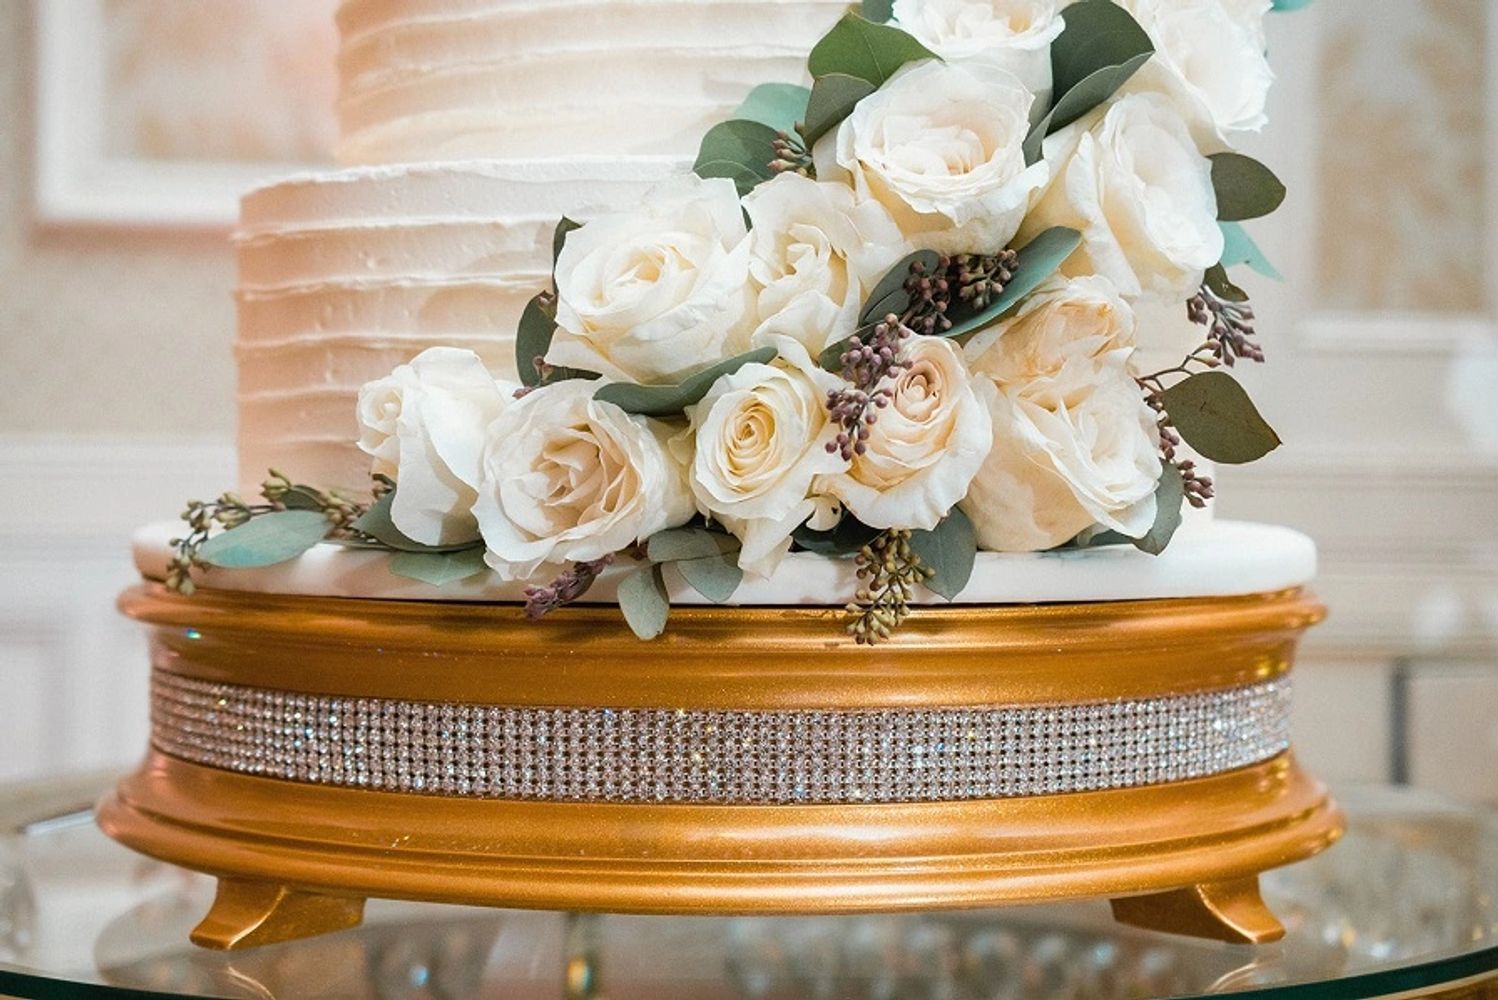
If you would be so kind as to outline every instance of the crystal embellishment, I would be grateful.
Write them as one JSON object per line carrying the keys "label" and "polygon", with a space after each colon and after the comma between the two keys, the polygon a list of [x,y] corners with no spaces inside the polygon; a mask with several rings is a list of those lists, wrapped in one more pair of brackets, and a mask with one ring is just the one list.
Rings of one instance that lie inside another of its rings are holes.
{"label": "crystal embellishment", "polygon": [[638,803],[772,804],[928,802],[1015,797],[1160,784],[1215,774],[1267,760],[1289,747],[1290,682],[1284,677],[1220,690],[1142,699],[1055,704],[874,710],[706,710],[686,708],[542,708],[325,696],[200,681],[157,669],[152,678],[152,740],[157,750],[194,763],[280,780],[396,792],[481,798]]}

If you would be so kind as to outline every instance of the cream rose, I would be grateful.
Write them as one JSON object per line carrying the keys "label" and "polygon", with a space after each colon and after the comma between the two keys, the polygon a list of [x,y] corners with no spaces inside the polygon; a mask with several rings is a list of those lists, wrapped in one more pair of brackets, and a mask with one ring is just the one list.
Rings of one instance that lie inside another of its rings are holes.
{"label": "cream rose", "polygon": [[781,357],[773,364],[748,364],[718,379],[701,401],[687,410],[691,430],[673,442],[681,454],[690,453],[690,483],[699,511],[728,527],[742,541],[739,564],[745,571],[761,575],[770,574],[791,544],[791,532],[829,504],[813,487],[820,475],[840,473],[849,464],[826,446],[836,438],[837,428],[828,418],[825,395],[841,381],[815,367],[803,348],[790,338],[778,338]]}
{"label": "cream rose", "polygon": [[645,384],[672,383],[737,351],[745,332],[748,255],[747,231],[733,182],[685,175],[654,187],[634,209],[594,219],[568,235],[556,265],[558,329],[546,358],[549,363],[601,372],[605,377]]}
{"label": "cream rose", "polygon": [[1129,85],[1129,91],[1157,90],[1172,98],[1192,125],[1199,142],[1221,149],[1235,134],[1260,130],[1267,121],[1265,111],[1268,91],[1274,78],[1265,54],[1265,16],[1272,6],[1269,0],[1115,0],[1132,14],[1150,36],[1157,53]]}
{"label": "cream rose", "polygon": [[947,62],[982,60],[1013,72],[1043,106],[1049,105],[1052,83],[1050,45],[1064,28],[1058,0],[895,0],[893,7],[894,22]]}
{"label": "cream rose", "polygon": [[755,188],[742,202],[752,221],[749,264],[753,316],[758,323],[751,343],[768,343],[776,334],[793,337],[815,355],[829,343],[853,334],[862,303],[877,281],[907,253],[909,248],[888,212],[876,202],[858,199],[847,185],[814,181],[789,172]]}
{"label": "cream rose", "polygon": [[1016,232],[1034,194],[1045,182],[1049,172],[1044,160],[1026,168],[1022,147],[1034,98],[1013,72],[981,63],[949,65],[929,60],[904,66],[880,90],[861,101],[839,127],[817,142],[813,155],[820,179],[850,181],[860,197],[872,198],[887,208],[907,238],[923,247],[946,253],[995,251],[1006,246]]}
{"label": "cream rose", "polygon": [[694,511],[683,468],[666,445],[671,429],[661,421],[630,415],[616,405],[592,399],[599,383],[570,380],[534,390],[505,410],[488,428],[482,476],[474,511],[487,550],[486,561],[504,579],[528,579],[543,565],[597,559],[690,519]]}
{"label": "cream rose", "polygon": [[360,428],[359,447],[373,457],[372,472],[392,478],[399,484],[390,510],[393,523],[407,537],[427,545],[448,545],[476,538],[477,524],[471,512],[480,481],[485,430],[512,399],[516,386],[496,381],[475,353],[465,350],[434,346],[385,377],[366,384],[359,392],[357,411]]}
{"label": "cream rose", "polygon": [[921,336],[912,338],[903,351],[903,371],[888,383],[893,395],[888,406],[879,409],[863,453],[855,456],[847,472],[824,479],[824,488],[839,499],[847,510],[870,527],[930,530],[962,499],[993,443],[988,403],[996,390],[988,379],[971,380],[958,348],[949,339]]}
{"label": "cream rose", "polygon": [[1154,492],[1161,470],[1157,427],[1129,369],[1134,320],[1130,310],[1103,278],[1050,282],[1012,319],[968,344],[968,357],[973,374],[991,379],[997,392],[990,398],[994,444],[961,505],[974,524],[982,547],[999,551],[1031,551],[1055,547],[1095,524],[1138,538],[1148,531],[1155,518]]}
{"label": "cream rose", "polygon": [[1108,277],[1126,297],[1147,296],[1183,302],[1200,285],[1205,269],[1219,261],[1223,248],[1209,161],[1199,153],[1181,118],[1169,101],[1157,94],[1131,94],[1046,138],[1044,158],[1055,165],[1055,176],[1025,221],[1021,241],[1051,226],[1067,225],[1082,231],[1083,245],[1063,264],[1063,272],[1073,275],[1093,273]]}

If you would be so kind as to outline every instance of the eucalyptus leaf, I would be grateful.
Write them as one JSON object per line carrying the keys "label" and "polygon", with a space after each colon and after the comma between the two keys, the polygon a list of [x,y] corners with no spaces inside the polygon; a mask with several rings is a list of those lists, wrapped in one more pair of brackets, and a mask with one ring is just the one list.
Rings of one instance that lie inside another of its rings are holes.
{"label": "eucalyptus leaf", "polygon": [[650,560],[657,563],[672,562],[719,556],[738,552],[741,546],[737,538],[723,532],[701,527],[680,527],[660,531],[650,537],[646,543],[647,554]]}
{"label": "eucalyptus leaf", "polygon": [[1167,414],[1185,442],[1207,459],[1228,464],[1240,464],[1253,461],[1272,451],[1282,441],[1259,413],[1243,388],[1233,377],[1219,369],[1193,375],[1166,389],[1161,398]]}
{"label": "eucalyptus leaf", "polygon": [[441,553],[458,551],[474,546],[476,539],[440,546],[427,545],[409,538],[394,525],[391,515],[392,506],[397,492],[392,490],[379,498],[358,518],[351,525],[355,530],[374,538],[387,548],[398,551],[422,553]]}
{"label": "eucalyptus leaf", "polygon": [[1153,46],[1147,33],[1125,9],[1109,0],[1080,0],[1063,9],[1064,29],[1051,45],[1051,56],[1053,93],[1059,98],[1101,69],[1122,66],[1142,55],[1153,52]]}
{"label": "eucalyptus leaf", "polygon": [[935,54],[906,32],[892,26],[876,23],[850,10],[837,23],[812,49],[808,63],[811,76],[818,78],[832,74],[844,74],[866,80],[877,88],[882,85],[907,62],[936,58]]}
{"label": "eucalyptus leaf", "polygon": [[734,182],[740,195],[746,194],[758,184],[776,176],[770,165],[777,157],[774,148],[778,131],[760,122],[743,120],[731,120],[713,126],[703,138],[692,172],[703,178],[728,178]]}
{"label": "eucalyptus leaf", "polygon": [[861,7],[861,12],[864,18],[874,23],[879,24],[885,23],[891,20],[893,16],[893,0],[863,0]]}
{"label": "eucalyptus leaf", "polygon": [[1030,165],[1042,159],[1044,138],[1079,119],[1112,97],[1153,55],[1152,47],[1118,64],[1098,68],[1078,82],[1057,99],[1050,110],[1031,130],[1023,144],[1026,165]]}
{"label": "eucalyptus leaf", "polygon": [[1141,538],[1132,540],[1135,548],[1152,555],[1159,555],[1164,551],[1182,521],[1182,508],[1185,498],[1183,478],[1175,464],[1163,463],[1161,476],[1155,494],[1157,508],[1155,520],[1149,531]]}
{"label": "eucalyptus leaf", "polygon": [[1220,263],[1206,270],[1204,277],[1203,284],[1219,298],[1227,302],[1242,303],[1248,301],[1248,294],[1231,281],[1224,266]]}
{"label": "eucalyptus leaf", "polygon": [[955,308],[948,313],[954,325],[943,335],[956,338],[971,333],[991,324],[1052,275],[1080,244],[1082,235],[1077,230],[1066,227],[1053,227],[1038,234],[1028,243],[1017,251],[1017,264],[1009,281],[998,295],[984,308],[975,312]]}
{"label": "eucalyptus leaf", "polygon": [[1283,280],[1283,276],[1266,257],[1241,224],[1236,222],[1218,222],[1224,237],[1225,244],[1221,262],[1225,268],[1241,264],[1245,264],[1257,273],[1275,280]]}
{"label": "eucalyptus leaf", "polygon": [[914,266],[920,264],[926,274],[934,274],[940,265],[941,255],[932,250],[921,250],[908,255],[891,268],[871,290],[858,317],[858,326],[866,326],[878,322],[891,313],[901,314],[909,307],[910,299],[905,287]]}
{"label": "eucalyptus leaf", "polygon": [[1223,152],[1211,156],[1211,176],[1217,202],[1218,220],[1224,222],[1235,222],[1269,215],[1282,204],[1286,194],[1285,186],[1268,167],[1251,157],[1236,152]]}
{"label": "eucalyptus leaf", "polygon": [[484,547],[473,546],[465,549],[445,552],[398,552],[391,557],[388,564],[389,571],[394,575],[415,580],[439,587],[468,578],[483,572],[488,568],[484,560]]}
{"label": "eucalyptus leaf", "polygon": [[912,531],[909,545],[924,565],[934,570],[936,574],[925,581],[926,587],[949,601],[955,599],[967,585],[971,577],[977,551],[976,531],[969,518],[955,506],[934,530],[926,531]]}
{"label": "eucalyptus leaf", "polygon": [[642,565],[621,580],[618,588],[617,597],[622,612],[628,625],[638,638],[645,640],[654,639],[664,631],[669,614],[669,600],[662,574],[662,568],[658,565]]}
{"label": "eucalyptus leaf", "polygon": [[198,558],[211,565],[226,568],[250,568],[268,566],[293,559],[323,540],[333,525],[322,512],[303,510],[287,510],[262,514],[210,538],[198,548]]}
{"label": "eucalyptus leaf", "polygon": [[744,574],[737,564],[736,553],[720,553],[699,558],[677,561],[672,564],[690,586],[705,598],[715,603],[723,603],[729,600],[742,581]]}
{"label": "eucalyptus leaf", "polygon": [[744,365],[752,363],[766,364],[775,358],[776,350],[772,347],[762,347],[723,361],[695,374],[678,385],[646,386],[629,383],[606,383],[597,390],[593,398],[618,405],[628,413],[656,417],[665,417],[679,414],[703,398],[718,378],[735,372]]}
{"label": "eucalyptus leaf", "polygon": [[309,510],[322,511],[322,505],[316,489],[306,485],[298,484],[292,486],[281,498],[281,502],[287,509],[296,510]]}
{"label": "eucalyptus leaf", "polygon": [[821,76],[814,82],[806,109],[802,136],[809,149],[824,135],[840,124],[853,110],[859,101],[876,91],[875,85],[859,77],[838,73]]}
{"label": "eucalyptus leaf", "polygon": [[1312,0],[1273,0],[1273,10],[1276,12],[1292,12],[1297,11],[1309,6]]}
{"label": "eucalyptus leaf", "polygon": [[824,531],[813,530],[804,524],[793,531],[792,537],[797,546],[803,550],[831,557],[844,557],[853,555],[876,538],[880,530],[865,525],[850,514],[845,513],[836,526]]}
{"label": "eucalyptus leaf", "polygon": [[552,247],[553,271],[564,246],[567,236],[572,232],[581,228],[582,224],[564,216],[559,221],[554,231]]}
{"label": "eucalyptus leaf", "polygon": [[515,344],[516,365],[520,380],[525,386],[536,387],[542,383],[542,376],[535,363],[537,358],[544,358],[550,347],[556,328],[553,309],[547,305],[552,299],[545,293],[541,293],[531,299],[524,308],[517,325]]}
{"label": "eucalyptus leaf", "polygon": [[730,118],[760,123],[778,131],[792,132],[807,114],[808,102],[811,92],[804,86],[785,83],[768,83],[756,86],[734,112]]}
{"label": "eucalyptus leaf", "polygon": [[1095,525],[1080,533],[1069,541],[1048,551],[1072,549],[1083,549],[1124,545],[1132,546],[1136,540],[1111,529],[1100,529],[1100,526]]}

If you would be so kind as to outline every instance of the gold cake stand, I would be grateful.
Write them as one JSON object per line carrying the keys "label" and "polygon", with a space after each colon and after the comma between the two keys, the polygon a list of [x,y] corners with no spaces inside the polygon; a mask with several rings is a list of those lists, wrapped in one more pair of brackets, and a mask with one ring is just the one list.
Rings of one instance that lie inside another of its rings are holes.
{"label": "gold cake stand", "polygon": [[[992,905],[1081,897],[1110,897],[1116,919],[1147,928],[1241,942],[1274,941],[1284,930],[1259,897],[1257,874],[1322,851],[1343,829],[1339,809],[1289,753],[1203,777],[1120,788],[967,800],[764,804],[551,801],[376,791],[239,773],[153,749],[142,766],[99,804],[98,821],[108,835],[146,854],[218,877],[218,898],[192,938],[208,948],[241,948],[354,926],[368,896],[498,906],[651,913],[827,913]],[[1014,607],[945,607],[916,610],[892,641],[869,650],[842,638],[836,610],[802,608],[677,608],[666,636],[644,644],[622,627],[614,609],[572,606],[531,625],[516,606],[276,597],[205,590],[187,599],[146,583],[123,594],[121,609],[149,626],[156,676],[339,697],[524,707],[723,710],[894,709],[1042,705],[1174,696],[1264,682],[1289,671],[1297,639],[1324,611],[1301,590],[1240,597]]]}

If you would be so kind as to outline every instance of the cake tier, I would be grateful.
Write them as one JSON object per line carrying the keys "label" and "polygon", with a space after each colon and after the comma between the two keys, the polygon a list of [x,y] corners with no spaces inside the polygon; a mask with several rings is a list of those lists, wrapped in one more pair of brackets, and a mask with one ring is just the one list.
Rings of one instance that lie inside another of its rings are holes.
{"label": "cake tier", "polygon": [[356,448],[355,400],[361,384],[383,376],[431,345],[461,346],[476,351],[497,374],[514,377],[514,329],[525,303],[548,283],[553,230],[561,215],[627,204],[653,183],[683,167],[670,158],[636,157],[624,159],[433,164],[364,168],[308,174],[257,190],[244,199],[237,241],[240,273],[238,295],[239,451],[242,488],[251,489],[271,466],[318,485],[364,490],[369,482],[369,460]]}
{"label": "cake tier", "polygon": [[[1307,536],[1285,527],[1218,520],[1183,528],[1163,555],[1151,556],[1127,546],[1019,554],[979,553],[970,583],[954,603],[992,605],[1116,601],[1194,597],[1224,597],[1284,590],[1308,583],[1316,574],[1316,546]],[[260,569],[211,571],[196,578],[204,588],[268,594],[433,601],[521,602],[528,582],[503,582],[487,572],[440,588],[391,574],[384,553],[323,543],[294,561]],[[852,561],[794,552],[767,578],[746,577],[728,603],[737,606],[839,606],[858,589]],[[168,540],[182,531],[180,523],[162,523],[141,530],[133,540],[137,569],[148,579],[163,580],[171,551]],[[605,572],[579,603],[610,604],[616,601],[617,584],[630,568],[624,562]],[[709,603],[670,571],[666,575],[673,605],[697,605]],[[911,603],[943,605],[946,599],[920,588]]]}
{"label": "cake tier", "polygon": [[704,130],[730,112],[753,86],[769,81],[803,81],[807,52],[847,8],[846,0],[422,0],[347,0],[340,11],[340,162],[352,164],[462,159],[644,153],[693,154]]}

